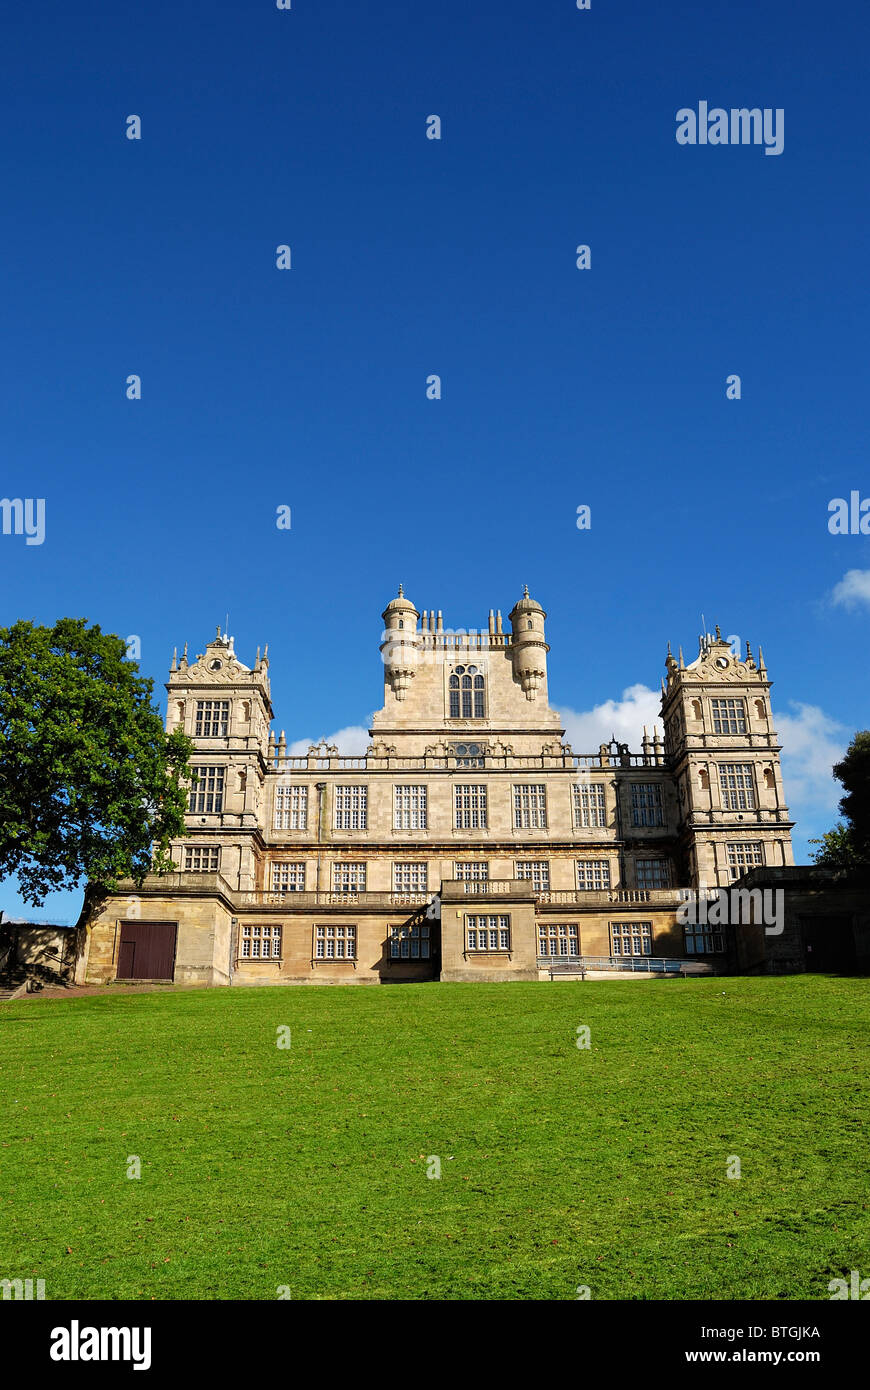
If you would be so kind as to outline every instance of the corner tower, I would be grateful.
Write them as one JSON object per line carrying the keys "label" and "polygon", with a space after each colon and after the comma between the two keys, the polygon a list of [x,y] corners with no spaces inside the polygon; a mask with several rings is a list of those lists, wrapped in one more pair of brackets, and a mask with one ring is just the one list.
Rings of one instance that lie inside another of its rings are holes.
{"label": "corner tower", "polygon": [[666,684],[662,682],[662,715],[665,731],[665,752],[673,770],[679,803],[679,842],[692,888],[726,886],[753,867],[793,865],[790,820],[783,789],[778,738],[773,727],[768,677],[760,647],[757,663],[747,642],[745,658],[735,654],[716,626],[715,636],[701,635],[697,659],[686,667],[681,649],[677,660],[668,648]]}
{"label": "corner tower", "polygon": [[529,596],[528,586],[524,586],[524,596],[516,604],[509,615],[512,631],[511,649],[514,673],[522,688],[528,701],[534,701],[540,689],[546,701],[546,655],[549,649],[545,639],[545,625],[546,614],[539,603]]}
{"label": "corner tower", "polygon": [[273,716],[268,675],[268,647],[262,658],[258,649],[254,668],[247,667],[235,654],[233,638],[222,634],[219,626],[216,635],[192,664],[188,661],[186,644],[180,663],[174,653],[168,684],[167,732],[181,728],[195,744],[190,764],[199,777],[190,790],[187,825],[198,832],[195,840],[183,840],[173,846],[173,855],[182,871],[213,866],[233,889],[250,890],[256,887],[256,858],[262,843],[260,820],[266,770],[273,742],[269,730]]}

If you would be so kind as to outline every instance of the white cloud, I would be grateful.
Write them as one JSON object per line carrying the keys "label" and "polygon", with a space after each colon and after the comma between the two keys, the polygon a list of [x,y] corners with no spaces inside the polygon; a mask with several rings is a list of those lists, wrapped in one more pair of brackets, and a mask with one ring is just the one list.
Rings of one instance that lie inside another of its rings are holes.
{"label": "white cloud", "polygon": [[797,830],[801,839],[817,836],[832,827],[837,818],[837,807],[844,790],[832,775],[833,764],[841,759],[848,745],[850,734],[846,727],[828,715],[819,707],[792,701],[788,703],[793,713],[774,712],[773,720],[782,748],[782,772],[786,799],[792,818],[798,822]]}
{"label": "white cloud", "polygon": [[[370,741],[368,729],[361,726],[348,726],[325,736],[326,743],[337,746],[340,754],[346,756],[355,756],[365,754]],[[287,753],[292,756],[305,756],[310,746],[319,742],[320,738],[303,738],[288,744]]]}
{"label": "white cloud", "polygon": [[831,595],[833,605],[840,605],[852,610],[861,604],[870,605],[870,570],[862,570],[854,569],[847,572],[839,583],[834,588]]}
{"label": "white cloud", "polygon": [[643,725],[652,736],[653,725],[659,722],[660,731],[660,694],[640,683],[624,689],[620,700],[610,699],[588,711],[578,712],[564,706],[557,707],[566,731],[566,738],[576,754],[597,753],[600,744],[614,737],[620,742],[628,744],[631,752],[640,753]]}

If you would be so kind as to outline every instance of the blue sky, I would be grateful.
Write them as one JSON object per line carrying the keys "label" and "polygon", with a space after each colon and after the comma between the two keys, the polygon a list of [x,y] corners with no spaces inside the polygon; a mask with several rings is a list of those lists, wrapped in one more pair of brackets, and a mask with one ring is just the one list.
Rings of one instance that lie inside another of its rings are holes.
{"label": "blue sky", "polygon": [[[243,661],[268,640],[277,724],[292,742],[364,726],[381,699],[380,612],[401,579],[418,608],[441,608],[449,627],[481,626],[491,606],[508,611],[526,583],[549,611],[550,689],[575,745],[611,723],[636,745],[659,686],[667,640],[695,655],[701,616],[763,647],[771,676],[798,853],[836,817],[830,762],[867,721],[870,537],[828,533],[828,501],[870,491],[867,463],[866,4],[740,0],[727,6],[572,0],[411,0],[212,3],[20,7],[5,18],[0,70],[4,332],[0,344],[0,495],[46,499],[45,543],[0,535],[0,622],[78,615],[142,642],[142,668],[162,691],[173,644],[199,651],[226,614]],[[676,111],[709,105],[784,109],[784,148],[676,144]],[[75,916],[75,905],[54,898],[30,916]],[[591,530],[576,529],[577,505],[592,506]],[[125,398],[130,373],[142,377],[142,400]],[[292,247],[292,270],[276,269],[278,245]],[[129,114],[141,116],[142,140],[125,138]],[[442,399],[426,399],[428,375],[442,377]],[[730,373],[740,374],[742,399],[725,399]],[[591,246],[591,269],[575,268],[578,244]],[[441,116],[442,139],[425,138],[429,115]],[[276,529],[278,506],[292,508],[291,530]],[[0,906],[15,916],[17,899],[5,884]]]}

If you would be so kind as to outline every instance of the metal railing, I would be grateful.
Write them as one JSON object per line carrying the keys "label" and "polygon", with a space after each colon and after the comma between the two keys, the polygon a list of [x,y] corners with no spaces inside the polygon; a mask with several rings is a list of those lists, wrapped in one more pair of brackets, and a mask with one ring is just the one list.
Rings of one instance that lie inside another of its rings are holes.
{"label": "metal railing", "polygon": [[674,974],[716,974],[712,965],[694,960],[648,956],[538,956],[538,968],[548,970],[552,973],[584,973],[588,971],[615,971],[629,973]]}

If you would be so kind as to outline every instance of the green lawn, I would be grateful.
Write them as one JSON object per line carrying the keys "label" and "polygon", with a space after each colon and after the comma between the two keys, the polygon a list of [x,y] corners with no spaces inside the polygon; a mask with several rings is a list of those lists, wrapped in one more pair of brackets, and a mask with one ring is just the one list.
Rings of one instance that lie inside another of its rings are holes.
{"label": "green lawn", "polygon": [[[799,978],[354,988],[223,989],[23,1001],[0,1006],[0,1277],[44,1278],[47,1299],[274,1299],[280,1285],[295,1299],[574,1299],[581,1284],[597,1299],[828,1299],[827,1282],[855,1268],[870,1276],[866,1117],[870,1111],[870,986],[860,979]],[[577,1048],[577,1025],[591,1027],[591,1048]],[[441,1180],[426,1177],[428,1155],[441,1159]],[[290,1049],[275,1045],[280,1025],[293,1030]],[[141,1158],[141,1180],[126,1177],[131,1154]],[[732,1154],[742,1162],[740,1179],[725,1177]]]}

